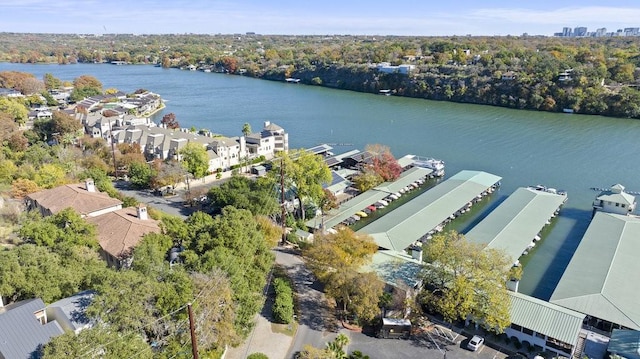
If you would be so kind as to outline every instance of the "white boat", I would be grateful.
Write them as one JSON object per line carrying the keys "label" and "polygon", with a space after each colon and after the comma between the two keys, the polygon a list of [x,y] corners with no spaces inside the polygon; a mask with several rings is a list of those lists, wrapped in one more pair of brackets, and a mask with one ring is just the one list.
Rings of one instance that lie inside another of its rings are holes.
{"label": "white boat", "polygon": [[396,200],[400,198],[394,194],[391,194],[389,197],[393,199],[394,200]]}
{"label": "white boat", "polygon": [[382,204],[384,206],[388,206],[389,203],[387,201],[383,200],[379,200],[378,203]]}

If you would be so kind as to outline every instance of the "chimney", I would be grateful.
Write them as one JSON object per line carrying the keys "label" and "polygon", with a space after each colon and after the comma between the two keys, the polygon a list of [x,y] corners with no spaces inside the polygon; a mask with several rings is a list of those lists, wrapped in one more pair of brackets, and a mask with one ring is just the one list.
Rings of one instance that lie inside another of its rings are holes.
{"label": "chimney", "polygon": [[143,220],[148,220],[148,215],[146,206],[142,204],[140,204],[136,207],[137,211],[137,215],[138,219]]}
{"label": "chimney", "polygon": [[411,248],[411,252],[412,258],[420,262],[422,262],[422,248],[419,246],[412,246]]}
{"label": "chimney", "polygon": [[88,192],[96,192],[95,184],[93,179],[89,178],[88,177],[85,181],[85,188],[87,191]]}
{"label": "chimney", "polygon": [[265,129],[267,127],[271,124],[270,121],[265,121],[264,124]]}

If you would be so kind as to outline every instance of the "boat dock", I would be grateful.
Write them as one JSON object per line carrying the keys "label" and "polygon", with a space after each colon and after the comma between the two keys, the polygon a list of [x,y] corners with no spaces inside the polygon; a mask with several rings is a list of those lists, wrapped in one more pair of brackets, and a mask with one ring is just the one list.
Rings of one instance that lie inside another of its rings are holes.
{"label": "boat dock", "polygon": [[[402,251],[411,245],[426,239],[432,234],[439,231],[457,215],[463,213],[474,203],[493,192],[499,185],[501,177],[483,171],[461,171],[452,177],[439,184],[358,231],[372,236],[380,248]],[[419,169],[419,166],[412,169]]]}
{"label": "boat dock", "polygon": [[307,227],[316,229],[320,229],[324,222],[324,228],[331,228],[343,222],[369,206],[379,203],[386,203],[384,199],[417,181],[424,179],[431,174],[432,170],[424,168],[415,167],[404,172],[401,175],[396,181],[383,183],[372,189],[352,198],[340,205],[338,209],[331,210],[321,219],[316,218],[306,222]]}
{"label": "boat dock", "polygon": [[545,225],[550,224],[551,219],[557,216],[561,206],[567,201],[566,193],[541,186],[519,188],[486,217],[464,235],[469,241],[482,244],[486,244],[487,248],[493,248],[505,251],[511,258],[515,266],[519,264],[518,259],[525,254],[541,239],[540,232]]}

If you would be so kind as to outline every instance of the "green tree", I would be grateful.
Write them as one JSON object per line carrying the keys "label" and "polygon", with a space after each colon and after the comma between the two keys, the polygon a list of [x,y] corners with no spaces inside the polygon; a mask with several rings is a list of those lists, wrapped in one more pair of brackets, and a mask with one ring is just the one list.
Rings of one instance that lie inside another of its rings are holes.
{"label": "green tree", "polygon": [[243,176],[232,176],[230,180],[217,187],[212,187],[207,194],[214,207],[218,210],[230,205],[240,209],[248,209],[255,215],[263,215],[267,216],[275,214],[280,210],[278,201],[273,192],[270,183],[259,181],[254,181]]}
{"label": "green tree", "polygon": [[353,177],[353,181],[355,186],[360,192],[364,192],[368,190],[373,188],[379,184],[383,182],[382,177],[371,168],[367,167],[364,171],[358,174]]}
{"label": "green tree", "polygon": [[46,90],[50,90],[57,89],[61,87],[62,87],[62,81],[54,76],[53,74],[49,73],[45,73],[43,77],[43,79]]}
{"label": "green tree", "polygon": [[213,218],[203,212],[196,212],[186,220],[185,227],[173,222],[169,235],[187,237],[181,241],[186,250],[183,254],[186,269],[205,273],[217,268],[221,269],[227,273],[230,281],[236,306],[235,317],[235,327],[240,336],[246,336],[253,324],[253,317],[260,309],[262,305],[262,289],[266,283],[266,277],[273,263],[273,254],[269,251],[268,243],[263,237],[251,212],[228,206],[223,209],[220,215]]}
{"label": "green tree", "polygon": [[179,151],[182,165],[194,178],[202,178],[208,173],[209,165],[209,159],[205,147],[197,143],[191,142]]}
{"label": "green tree", "polygon": [[300,204],[299,209],[299,218],[305,219],[304,203],[310,203],[319,205],[324,196],[323,185],[331,182],[331,172],[321,156],[302,150],[293,150],[288,152],[282,152],[278,154],[278,159],[273,160],[274,168],[270,173],[275,177],[280,175],[280,166],[284,164],[285,189],[293,191]]}
{"label": "green tree", "polygon": [[242,132],[244,136],[247,136],[252,133],[252,131],[251,127],[249,123],[244,123],[242,127]]}
{"label": "green tree", "polygon": [[82,330],[77,336],[74,332],[69,331],[62,335],[54,338],[42,348],[42,359],[61,359],[99,356],[100,358],[109,359],[116,359],[133,357],[140,358],[153,358],[153,352],[148,344],[139,333],[125,333],[114,331],[101,326],[95,326],[94,328]]}
{"label": "green tree", "polygon": [[132,185],[136,188],[149,188],[152,180],[155,174],[152,168],[147,163],[138,161],[133,161],[129,166],[129,179]]}
{"label": "green tree", "polygon": [[501,252],[494,249],[487,249],[482,246],[468,241],[461,235],[452,231],[447,233],[436,235],[424,246],[423,253],[427,265],[423,267],[422,276],[426,287],[421,294],[421,300],[424,304],[442,314],[447,321],[465,320],[469,317],[487,329],[500,332],[510,324],[509,309],[509,302],[506,285],[507,281],[516,276],[511,268],[513,261]]}
{"label": "green tree", "polygon": [[42,188],[49,189],[63,184],[66,182],[66,178],[67,172],[64,168],[57,164],[53,164],[45,163],[40,168],[36,174],[35,181],[41,189]]}
{"label": "green tree", "polygon": [[67,208],[57,213],[43,219],[37,211],[32,211],[25,221],[23,221],[22,226],[19,231],[19,236],[27,242],[42,246],[52,247],[61,246],[65,247],[72,245],[86,246],[92,248],[97,248],[98,244],[95,225],[88,223],[76,212],[71,208]]}
{"label": "green tree", "polygon": [[3,112],[9,115],[15,122],[19,124],[25,124],[28,118],[28,111],[27,107],[17,100],[2,96],[0,99],[0,112]]}

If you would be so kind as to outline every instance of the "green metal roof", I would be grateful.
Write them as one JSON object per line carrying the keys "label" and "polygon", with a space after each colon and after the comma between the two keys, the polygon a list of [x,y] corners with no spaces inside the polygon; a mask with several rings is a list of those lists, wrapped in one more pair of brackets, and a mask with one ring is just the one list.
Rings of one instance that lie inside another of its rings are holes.
{"label": "green metal roof", "polygon": [[[324,220],[325,228],[332,228],[351,216],[369,206],[386,197],[390,194],[397,192],[401,189],[421,178],[423,178],[430,174],[433,170],[415,167],[403,172],[399,178],[393,182],[386,182],[347,201],[339,206],[339,208],[329,211],[325,216]],[[320,218],[315,218],[306,222],[307,227],[312,228],[320,228],[322,221]]]}
{"label": "green metal roof", "polygon": [[563,307],[532,297],[520,293],[508,291],[511,300],[510,312],[511,322],[518,325],[561,341],[565,343],[574,345],[576,343],[585,315]]}
{"label": "green metal roof", "polygon": [[462,171],[457,174],[368,225],[357,232],[370,234],[381,248],[399,251],[403,250],[444,221],[450,216],[473,200],[477,196],[501,180],[501,177],[481,171]]}
{"label": "green metal roof", "polygon": [[640,261],[637,256],[640,251],[640,217],[597,212],[587,230],[550,299],[551,302],[631,329],[640,329],[640,308],[637,303],[640,296],[640,287],[634,280],[640,271]]}
{"label": "green metal roof", "polygon": [[379,250],[374,254],[370,263],[360,268],[360,272],[368,272],[373,271],[386,283],[395,286],[403,283],[411,287],[417,286],[419,279],[419,273],[422,268],[422,263],[414,259],[410,255],[390,250]]}
{"label": "green metal roof", "polygon": [[486,244],[488,248],[500,249],[506,252],[514,262],[520,257],[554,213],[566,200],[568,196],[523,187],[519,188],[485,218],[464,235],[471,242]]}

